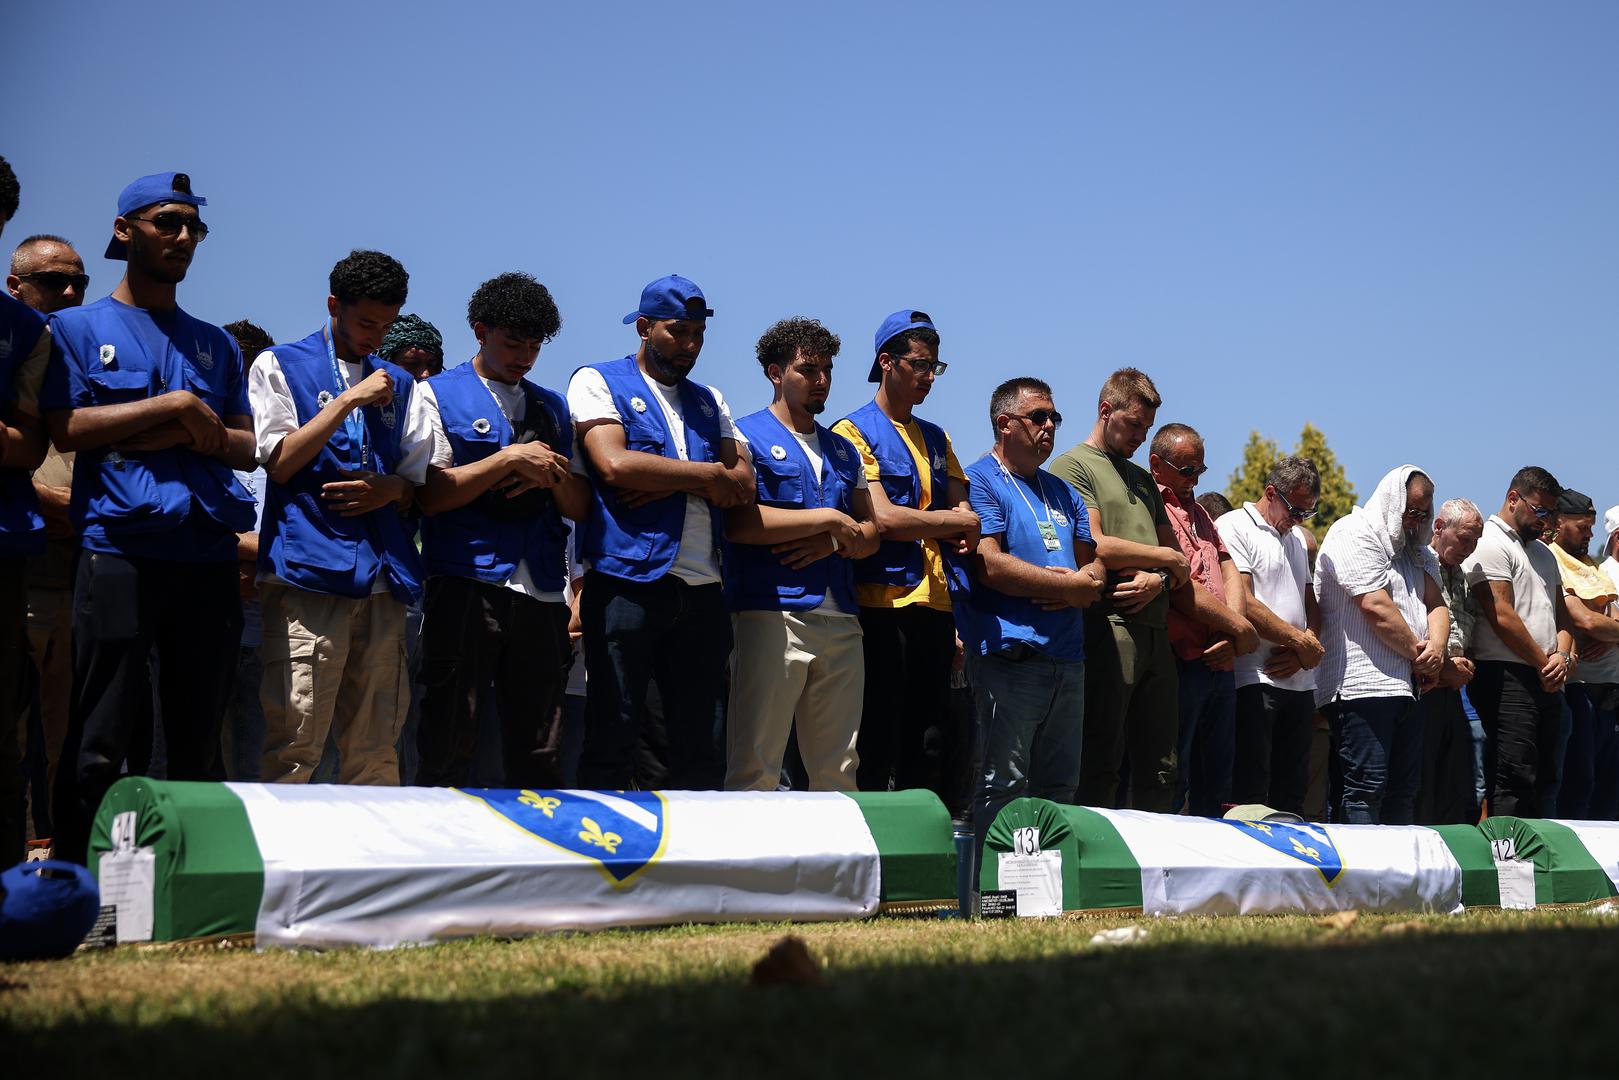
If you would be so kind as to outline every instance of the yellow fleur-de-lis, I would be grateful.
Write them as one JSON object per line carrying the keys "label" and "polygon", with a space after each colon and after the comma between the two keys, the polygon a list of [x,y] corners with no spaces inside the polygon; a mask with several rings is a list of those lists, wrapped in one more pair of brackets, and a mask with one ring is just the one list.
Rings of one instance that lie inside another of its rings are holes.
{"label": "yellow fleur-de-lis", "polygon": [[1290,837],[1291,842],[1294,849],[1298,854],[1305,856],[1320,863],[1321,859],[1319,852],[1316,848],[1304,844],[1296,837]]}
{"label": "yellow fleur-de-lis", "polygon": [[1257,831],[1262,832],[1269,837],[1272,833],[1272,829],[1270,825],[1262,822],[1249,822],[1250,827]]}
{"label": "yellow fleur-de-lis", "polygon": [[541,796],[531,790],[523,789],[520,794],[518,801],[523,804],[539,810],[546,818],[554,818],[554,812],[561,804],[561,800],[555,797],[547,796]]}
{"label": "yellow fleur-de-lis", "polygon": [[615,832],[604,832],[595,820],[589,817],[583,817],[580,822],[584,827],[578,834],[579,838],[589,844],[601,847],[609,854],[616,854],[617,846],[622,842],[622,838]]}

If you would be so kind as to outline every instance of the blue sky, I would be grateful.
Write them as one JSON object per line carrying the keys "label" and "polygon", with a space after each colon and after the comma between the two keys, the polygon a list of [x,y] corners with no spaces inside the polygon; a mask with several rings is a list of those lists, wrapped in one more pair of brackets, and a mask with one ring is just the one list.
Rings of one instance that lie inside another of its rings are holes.
{"label": "blue sky", "polygon": [[1322,427],[1364,497],[1385,470],[1411,459],[1435,476],[1441,499],[1464,494],[1493,510],[1516,466],[1538,462],[1606,507],[1619,501],[1609,460],[1619,244],[1619,6],[1608,2],[1468,3],[819,4],[282,3],[252,7],[175,0],[157,13],[94,0],[75,5],[14,5],[1,17],[9,47],[0,87],[10,106],[0,147],[23,181],[23,209],[5,231],[6,249],[32,231],[63,232],[82,248],[97,297],[115,285],[120,266],[100,259],[122,185],[162,168],[190,171],[213,230],[181,292],[187,310],[220,323],[248,316],[282,340],[302,337],[320,324],[329,266],[354,246],[383,248],[412,272],[411,309],[445,330],[452,364],[472,355],[464,301],[482,279],[513,268],[535,273],[557,296],[565,328],[541,356],[539,380],[561,388],[575,366],[628,353],[634,334],[619,322],[648,279],[675,271],[699,281],[717,312],[697,371],[746,413],[768,400],[751,345],[777,317],[812,314],[844,337],[831,408],[838,416],[865,402],[872,333],[889,310],[918,306],[939,321],[950,366],[923,413],[949,427],[964,459],[988,446],[988,392],[1011,374],[1043,375],[1069,418],[1060,447],[1085,437],[1100,380],[1123,363],[1148,370],[1166,399],[1159,420],[1190,422],[1207,436],[1211,486],[1222,486],[1251,428],[1290,444],[1306,420]]}

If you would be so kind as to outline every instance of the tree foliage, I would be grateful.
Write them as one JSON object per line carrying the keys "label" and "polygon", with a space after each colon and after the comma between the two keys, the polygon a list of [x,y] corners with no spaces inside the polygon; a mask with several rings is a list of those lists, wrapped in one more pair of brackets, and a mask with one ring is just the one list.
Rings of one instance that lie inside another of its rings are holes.
{"label": "tree foliage", "polygon": [[[1305,423],[1292,454],[1311,459],[1321,476],[1321,494],[1316,517],[1307,525],[1318,538],[1323,536],[1332,523],[1351,512],[1356,503],[1356,492],[1342,465],[1328,445],[1324,433],[1311,423]],[[1244,447],[1241,463],[1229,479],[1226,494],[1234,506],[1262,498],[1270,470],[1282,455],[1277,443],[1254,430]]]}

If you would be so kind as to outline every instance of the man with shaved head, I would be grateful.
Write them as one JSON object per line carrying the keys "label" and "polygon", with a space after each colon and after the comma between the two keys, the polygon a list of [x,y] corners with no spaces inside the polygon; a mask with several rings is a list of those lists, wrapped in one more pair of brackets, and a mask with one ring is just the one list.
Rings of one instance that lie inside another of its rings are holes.
{"label": "man with shaved head", "polygon": [[83,304],[89,281],[80,255],[66,239],[52,234],[36,234],[23,240],[13,252],[6,284],[10,295],[45,315]]}

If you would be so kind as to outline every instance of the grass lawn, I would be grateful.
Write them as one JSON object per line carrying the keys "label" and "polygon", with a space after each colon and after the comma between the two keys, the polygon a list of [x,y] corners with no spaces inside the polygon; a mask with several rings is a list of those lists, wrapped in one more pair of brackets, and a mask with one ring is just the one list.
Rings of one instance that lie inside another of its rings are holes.
{"label": "grass lawn", "polygon": [[[1303,917],[985,921],[886,920],[857,924],[704,927],[458,943],[385,952],[259,953],[240,947],[123,948],[52,963],[0,965],[0,1054],[10,1077],[162,1076],[199,1078],[507,1075],[550,1079],[585,1075],[726,1076],[1066,1077],[1097,1075],[1261,1076],[1613,1076],[1611,977],[1619,970],[1619,918],[1572,910],[1406,918],[1369,915],[1337,928]],[[824,970],[821,986],[750,986],[751,967],[784,934],[800,935]],[[1139,945],[1107,947],[1089,943],[1098,930],[1138,924],[1149,934]]]}

